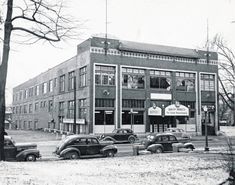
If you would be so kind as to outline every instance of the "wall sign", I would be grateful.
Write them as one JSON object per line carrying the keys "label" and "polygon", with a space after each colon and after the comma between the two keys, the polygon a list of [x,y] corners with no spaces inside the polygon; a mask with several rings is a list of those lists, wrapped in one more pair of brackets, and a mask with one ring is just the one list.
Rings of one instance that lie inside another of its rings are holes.
{"label": "wall sign", "polygon": [[173,104],[168,106],[165,108],[165,116],[189,116],[189,108],[183,105],[177,105]]}
{"label": "wall sign", "polygon": [[151,116],[162,116],[162,109],[158,107],[154,106],[155,107],[150,107],[148,110],[148,115]]}
{"label": "wall sign", "polygon": [[[64,118],[63,121],[63,123],[69,123],[73,124],[74,123],[74,119],[68,119]],[[85,119],[76,119],[76,124],[85,124]]]}

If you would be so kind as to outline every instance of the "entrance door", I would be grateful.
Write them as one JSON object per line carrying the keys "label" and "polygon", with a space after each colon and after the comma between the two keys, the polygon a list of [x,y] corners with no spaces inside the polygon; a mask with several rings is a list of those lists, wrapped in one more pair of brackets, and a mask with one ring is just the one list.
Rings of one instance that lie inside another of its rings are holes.
{"label": "entrance door", "polygon": [[152,132],[164,132],[167,128],[172,127],[173,123],[172,117],[166,116],[168,117],[156,116],[152,116],[148,117],[150,118],[150,123]]}

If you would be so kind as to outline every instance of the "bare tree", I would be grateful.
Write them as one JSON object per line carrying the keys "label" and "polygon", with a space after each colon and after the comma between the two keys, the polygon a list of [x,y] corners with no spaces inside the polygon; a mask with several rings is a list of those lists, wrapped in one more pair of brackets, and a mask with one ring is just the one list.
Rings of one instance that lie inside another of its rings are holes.
{"label": "bare tree", "polygon": [[224,102],[225,102],[229,109],[234,112],[235,111],[234,102],[235,81],[235,56],[233,50],[228,47],[226,42],[225,41],[220,35],[216,35],[213,40],[212,42],[212,46],[216,49],[218,53],[220,58],[219,69],[219,77],[218,77],[220,88],[219,95],[223,101]]}
{"label": "bare tree", "polygon": [[3,24],[4,24],[3,33],[4,31],[3,42],[3,46],[2,59],[0,62],[0,160],[5,160],[4,151],[4,137],[5,127],[4,123],[5,115],[5,90],[7,74],[8,62],[10,49],[11,37],[13,33],[23,38],[23,43],[34,43],[42,40],[50,42],[51,44],[54,42],[58,42],[69,37],[72,37],[74,32],[73,32],[76,27],[74,23],[67,16],[63,15],[62,11],[64,8],[62,0],[20,0],[15,1],[11,0],[6,0],[6,4],[2,5],[6,7],[6,15]]}

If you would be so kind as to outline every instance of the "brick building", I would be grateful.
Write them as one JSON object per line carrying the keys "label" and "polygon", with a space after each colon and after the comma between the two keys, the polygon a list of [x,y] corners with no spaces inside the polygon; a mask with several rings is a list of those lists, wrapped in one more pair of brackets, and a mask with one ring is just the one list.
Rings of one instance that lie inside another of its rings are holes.
{"label": "brick building", "polygon": [[[76,126],[78,133],[95,133],[110,132],[115,128],[125,127],[131,128],[136,132],[158,132],[163,131],[168,127],[177,127],[182,128],[189,132],[201,134],[204,122],[206,121],[214,133],[218,130],[218,101],[217,97],[218,87],[217,79],[218,71],[217,61],[218,57],[216,52],[209,52],[209,60],[207,60],[207,51],[141,43],[112,39],[107,40],[108,47],[107,52],[104,48],[105,43],[105,39],[100,37],[92,37],[77,46],[77,54],[70,59],[29,80],[13,89],[13,122],[21,129],[29,129],[48,128],[61,130],[71,132],[74,121],[74,105],[76,105]],[[76,85],[76,104],[74,102],[74,85]],[[206,106],[208,109],[206,116],[202,108]]]}

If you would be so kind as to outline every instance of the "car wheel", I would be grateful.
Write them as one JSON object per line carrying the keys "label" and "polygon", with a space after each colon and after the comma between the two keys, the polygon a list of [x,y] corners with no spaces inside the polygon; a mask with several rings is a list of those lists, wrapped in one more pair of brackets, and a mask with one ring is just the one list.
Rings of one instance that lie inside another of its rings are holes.
{"label": "car wheel", "polygon": [[186,149],[190,149],[192,152],[194,149],[194,147],[192,146],[187,146]]}
{"label": "car wheel", "polygon": [[28,156],[27,154],[25,161],[36,161],[36,156],[33,154],[29,154]]}
{"label": "car wheel", "polygon": [[135,138],[134,137],[130,137],[128,140],[132,145],[135,141]]}
{"label": "car wheel", "polygon": [[162,148],[158,147],[156,150],[156,153],[162,153],[163,152]]}
{"label": "car wheel", "polygon": [[77,152],[73,151],[74,152],[70,152],[66,154],[65,158],[68,159],[74,160],[79,158],[79,156]]}
{"label": "car wheel", "polygon": [[106,153],[106,157],[114,157],[114,151],[110,150],[109,149]]}

